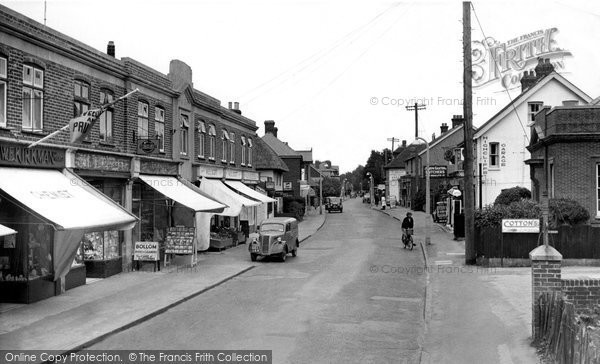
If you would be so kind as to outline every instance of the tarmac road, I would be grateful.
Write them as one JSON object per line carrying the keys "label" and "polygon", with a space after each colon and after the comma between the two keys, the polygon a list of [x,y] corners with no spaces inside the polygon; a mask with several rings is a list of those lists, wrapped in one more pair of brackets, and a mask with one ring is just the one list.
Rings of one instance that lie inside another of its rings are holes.
{"label": "tarmac road", "polygon": [[[358,199],[345,200],[343,213],[331,213],[322,229],[301,244],[297,257],[288,256],[287,262],[267,261],[257,262],[257,267],[130,329],[117,333],[87,349],[119,349],[260,350],[273,350],[273,363],[413,363],[419,361],[424,330],[423,315],[425,293],[422,254],[418,246],[413,252],[402,249],[399,239],[401,232],[399,222],[386,215],[370,209]],[[249,255],[245,249],[238,249],[235,258],[249,261]]]}

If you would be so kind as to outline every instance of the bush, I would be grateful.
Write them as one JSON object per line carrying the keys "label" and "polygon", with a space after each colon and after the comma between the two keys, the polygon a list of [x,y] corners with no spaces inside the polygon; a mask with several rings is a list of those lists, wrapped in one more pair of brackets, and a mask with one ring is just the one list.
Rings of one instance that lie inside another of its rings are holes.
{"label": "bush", "polygon": [[502,191],[497,197],[493,205],[501,204],[502,205],[509,205],[513,202],[516,202],[525,199],[531,199],[531,192],[526,188],[517,186],[512,188],[502,190]]}
{"label": "bush", "polygon": [[587,223],[590,218],[589,212],[581,205],[577,201],[568,199],[550,199],[549,204],[549,222],[551,226],[556,227],[563,224],[574,225]]}
{"label": "bush", "polygon": [[305,211],[304,199],[298,198],[299,199],[288,197],[284,197],[283,202],[283,213],[287,216],[292,216],[299,221],[301,221]]}
{"label": "bush", "polygon": [[413,201],[413,210],[416,211],[425,211],[426,197],[425,191],[423,190],[419,190],[415,195],[415,197]]}

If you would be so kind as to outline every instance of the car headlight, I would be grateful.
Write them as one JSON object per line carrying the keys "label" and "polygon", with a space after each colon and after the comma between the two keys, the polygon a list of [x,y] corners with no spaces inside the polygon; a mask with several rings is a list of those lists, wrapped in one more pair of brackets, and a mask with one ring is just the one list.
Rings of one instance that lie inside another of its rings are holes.
{"label": "car headlight", "polygon": [[281,237],[278,237],[277,240],[278,243],[282,243],[282,241]]}

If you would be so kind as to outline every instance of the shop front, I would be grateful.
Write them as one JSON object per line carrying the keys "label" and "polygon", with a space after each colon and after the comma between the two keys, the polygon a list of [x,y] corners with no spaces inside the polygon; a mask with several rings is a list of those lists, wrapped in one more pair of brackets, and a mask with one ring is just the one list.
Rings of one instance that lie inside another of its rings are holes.
{"label": "shop front", "polygon": [[277,201],[249,187],[240,181],[236,181],[226,180],[225,183],[228,187],[249,198],[261,202],[256,208],[256,225],[260,225],[263,220],[269,217],[269,211],[273,216],[273,204]]}
{"label": "shop front", "polygon": [[[0,260],[2,267],[0,282],[1,302],[29,303],[41,300],[61,293],[73,286],[72,273],[84,270],[84,266],[72,266],[77,257],[84,234],[99,231],[118,231],[131,229],[138,220],[123,208],[95,189],[80,177],[64,168],[64,152],[47,148],[32,148],[33,153],[24,151],[25,146],[15,146],[12,161],[22,165],[36,166],[36,168],[10,167],[0,167],[0,222],[17,233],[5,236],[0,247]],[[27,157],[33,154],[37,157]]]}

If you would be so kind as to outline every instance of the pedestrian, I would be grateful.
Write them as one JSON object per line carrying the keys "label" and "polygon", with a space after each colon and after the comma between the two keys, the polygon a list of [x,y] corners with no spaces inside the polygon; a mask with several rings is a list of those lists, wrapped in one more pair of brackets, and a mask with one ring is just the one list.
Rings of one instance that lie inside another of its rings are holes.
{"label": "pedestrian", "polygon": [[386,200],[384,195],[382,195],[381,200],[381,210],[385,210],[386,206]]}

